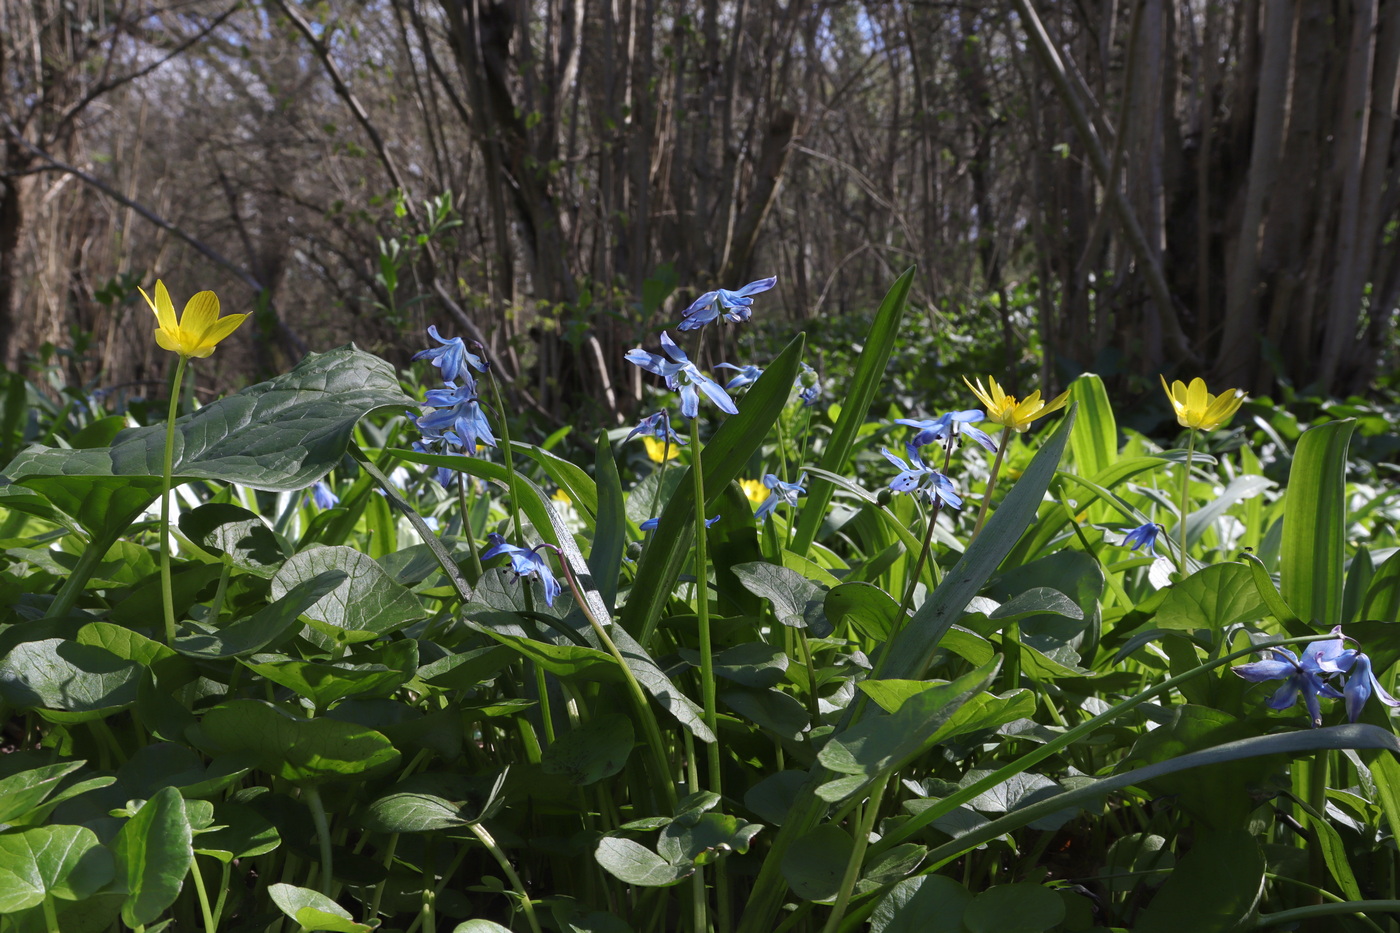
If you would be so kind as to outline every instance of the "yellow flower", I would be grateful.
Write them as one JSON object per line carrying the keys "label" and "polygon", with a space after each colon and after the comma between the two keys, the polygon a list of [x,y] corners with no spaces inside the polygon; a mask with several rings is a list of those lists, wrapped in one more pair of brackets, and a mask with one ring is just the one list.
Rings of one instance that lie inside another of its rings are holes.
{"label": "yellow flower", "polygon": [[741,479],[739,482],[740,487],[753,505],[759,505],[769,497],[769,491],[761,481],[749,479]]}
{"label": "yellow flower", "polygon": [[139,290],[157,317],[159,326],[154,333],[159,347],[186,357],[204,358],[211,355],[217,344],[232,333],[248,315],[244,314],[233,314],[220,318],[218,297],[211,291],[203,291],[190,298],[177,322],[174,308],[163,282],[158,280],[156,284],[154,302],[144,290]]}
{"label": "yellow flower", "polygon": [[649,459],[655,463],[661,463],[665,460],[674,460],[678,458],[678,445],[672,444],[668,445],[650,436],[643,435],[643,439],[645,451]]}
{"label": "yellow flower", "polygon": [[1159,377],[1172,405],[1181,426],[1208,431],[1213,430],[1228,422],[1240,407],[1246,396],[1241,389],[1229,389],[1218,395],[1208,393],[1204,380],[1198,377],[1192,380],[1189,386],[1177,379],[1169,387],[1164,377]]}
{"label": "yellow flower", "polygon": [[566,491],[561,488],[555,491],[552,496],[552,500],[566,506],[572,506],[572,499]]}
{"label": "yellow flower", "polygon": [[985,407],[986,420],[1020,432],[1026,432],[1033,421],[1064,407],[1069,395],[1068,390],[1048,402],[1042,401],[1038,388],[1019,403],[1016,397],[1005,394],[994,378],[988,376],[989,391],[983,387],[980,378],[975,385],[964,377],[964,381]]}

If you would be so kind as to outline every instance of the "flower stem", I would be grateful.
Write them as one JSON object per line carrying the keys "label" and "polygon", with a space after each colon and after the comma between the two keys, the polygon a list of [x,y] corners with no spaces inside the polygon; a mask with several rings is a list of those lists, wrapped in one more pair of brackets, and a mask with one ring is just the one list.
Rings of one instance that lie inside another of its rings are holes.
{"label": "flower stem", "polygon": [[317,834],[321,859],[320,892],[329,896],[333,882],[332,865],[332,847],[328,820],[324,805],[315,784],[307,784],[303,790],[303,794],[310,810]]}
{"label": "flower stem", "polygon": [[519,897],[520,904],[532,933],[541,933],[541,929],[525,886],[508,859],[489,832],[479,823],[468,823],[467,827],[484,845],[496,861]]}
{"label": "flower stem", "polygon": [[175,422],[178,414],[180,390],[188,358],[181,355],[173,378],[167,419],[163,459],[160,535],[160,569],[164,620],[165,642],[168,646],[174,643],[176,633],[170,560],[170,543],[169,528]]}
{"label": "flower stem", "polygon": [[1184,579],[1187,574],[1187,512],[1189,493],[1190,473],[1196,439],[1196,430],[1191,428],[1188,444],[1187,456],[1183,469],[1178,517],[1179,523],[1179,541],[1178,564],[1180,578]]}
{"label": "flower stem", "polygon": [[983,499],[979,509],[974,528],[969,544],[976,539],[985,521],[997,481],[1004,454],[1012,432],[1011,427],[1003,427],[1001,435]]}
{"label": "flower stem", "polygon": [[[708,600],[708,572],[704,484],[698,419],[692,419],[691,426],[692,454],[692,472],[694,479],[695,517],[696,525],[695,560],[697,628],[698,632],[703,716],[705,724],[714,735],[718,736],[714,674]],[[719,742],[707,743],[710,789],[717,794],[722,794]]]}
{"label": "flower stem", "polygon": [[482,571],[477,543],[475,539],[475,534],[471,524],[471,503],[468,493],[468,483],[465,475],[458,472],[457,477],[459,508],[462,518],[462,535],[467,538],[472,576],[472,581],[473,586],[480,578]]}

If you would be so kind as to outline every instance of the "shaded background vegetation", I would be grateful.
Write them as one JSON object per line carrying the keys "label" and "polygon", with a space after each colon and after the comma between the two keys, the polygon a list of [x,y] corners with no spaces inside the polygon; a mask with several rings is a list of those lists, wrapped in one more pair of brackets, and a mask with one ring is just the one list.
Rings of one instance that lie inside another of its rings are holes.
{"label": "shaded background vegetation", "polygon": [[868,314],[900,269],[918,266],[912,299],[935,330],[963,332],[1011,383],[1035,370],[1050,384],[1089,367],[1132,389],[1163,371],[1271,392],[1281,382],[1335,396],[1363,390],[1391,368],[1400,273],[1396,255],[1400,0],[1107,1],[1092,3],[807,2],[770,0],[403,0],[392,2],[3,0],[0,24],[0,354],[13,369],[47,343],[68,348],[91,333],[90,349],[66,361],[73,379],[139,391],[161,379],[168,361],[149,338],[151,319],[133,288],[162,276],[178,299],[214,287],[228,310],[257,312],[202,377],[231,388],[349,339],[400,361],[421,344],[428,322],[484,341],[522,406],[559,421],[583,399],[617,419],[640,398],[639,372],[621,357],[700,290],[776,273],[780,284],[764,315],[859,334],[834,322]]}

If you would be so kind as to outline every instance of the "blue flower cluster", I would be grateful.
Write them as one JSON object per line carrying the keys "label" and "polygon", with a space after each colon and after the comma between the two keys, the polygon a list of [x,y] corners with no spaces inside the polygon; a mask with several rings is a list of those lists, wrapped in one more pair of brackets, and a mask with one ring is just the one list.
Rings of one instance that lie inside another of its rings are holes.
{"label": "blue flower cluster", "polygon": [[538,552],[549,545],[541,544],[532,550],[509,544],[501,534],[491,533],[488,537],[489,547],[480,555],[483,560],[506,554],[509,558],[509,568],[518,578],[534,576],[539,579],[543,588],[546,603],[551,607],[556,596],[562,591],[562,587],[552,572],[546,559]]}
{"label": "blue flower cluster", "polygon": [[[1281,680],[1285,681],[1266,703],[1271,709],[1287,710],[1302,696],[1312,726],[1319,727],[1322,721],[1319,697],[1344,700],[1349,721],[1355,723],[1368,699],[1374,694],[1383,704],[1392,708],[1400,707],[1400,702],[1381,686],[1374,674],[1371,659],[1357,648],[1346,648],[1345,642],[1354,640],[1342,634],[1340,625],[1329,633],[1337,637],[1308,644],[1301,658],[1287,648],[1271,648],[1272,658],[1233,667],[1235,674],[1250,682]],[[1346,674],[1340,692],[1329,680]]]}
{"label": "blue flower cluster", "polygon": [[797,499],[799,495],[805,495],[805,489],[803,485],[806,480],[805,474],[799,478],[798,483],[786,483],[774,474],[769,473],[764,476],[763,483],[770,491],[770,495],[759,505],[755,512],[755,518],[761,521],[767,519],[779,504],[785,503],[793,507],[797,506]]}
{"label": "blue flower cluster", "polygon": [[[496,440],[480,403],[476,379],[472,372],[485,373],[489,367],[482,357],[468,350],[462,338],[442,338],[434,325],[428,328],[429,336],[442,345],[415,353],[413,360],[427,360],[440,371],[445,387],[427,391],[422,415],[413,418],[421,433],[421,440],[413,443],[413,448],[422,452],[451,453],[473,456],[479,444],[496,447]],[[440,467],[436,473],[436,480],[445,487],[453,480],[454,471]]]}

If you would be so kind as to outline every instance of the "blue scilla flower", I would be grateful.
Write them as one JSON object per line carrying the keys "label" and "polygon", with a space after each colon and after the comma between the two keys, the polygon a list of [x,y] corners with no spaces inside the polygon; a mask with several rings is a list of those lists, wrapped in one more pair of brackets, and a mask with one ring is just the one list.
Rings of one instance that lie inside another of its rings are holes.
{"label": "blue scilla flower", "polygon": [[443,346],[418,351],[411,359],[414,361],[426,359],[439,369],[443,380],[449,383],[464,381],[468,383],[475,382],[468,367],[482,373],[487,371],[488,365],[481,357],[468,351],[462,338],[458,337],[447,339],[440,336],[434,324],[428,327],[428,335]]}
{"label": "blue scilla flower", "polygon": [[672,428],[668,410],[663,409],[642,419],[624,439],[624,443],[638,435],[649,436],[658,441],[664,442],[668,441],[680,445],[684,445],[688,442],[676,434]]}
{"label": "blue scilla flower", "polygon": [[807,477],[803,474],[796,483],[789,483],[782,481],[777,475],[769,473],[763,477],[763,484],[770,490],[770,494],[758,507],[755,512],[755,518],[761,521],[767,519],[780,503],[785,503],[796,507],[798,495],[805,495],[804,483]]}
{"label": "blue scilla flower", "polygon": [[752,295],[771,289],[776,283],[776,276],[751,282],[737,290],[719,289],[704,293],[682,312],[682,320],[678,327],[684,332],[698,329],[722,316],[731,323],[741,323],[749,320],[751,316]]}
{"label": "blue scilla flower", "polygon": [[727,390],[733,390],[751,385],[760,378],[763,372],[762,368],[755,365],[738,366],[727,362],[722,362],[715,365],[715,369],[728,369],[737,371],[739,373],[723,386]]}
{"label": "blue scilla flower", "polygon": [[500,534],[492,533],[488,535],[489,548],[481,553],[481,559],[485,560],[501,555],[508,555],[510,563],[510,570],[518,577],[537,576],[542,585],[547,605],[551,606],[555,597],[562,591],[562,587],[553,574],[545,558],[539,554],[538,550],[549,545],[539,545],[534,549],[529,549],[510,544]]}
{"label": "blue scilla flower", "polygon": [[939,440],[964,434],[992,453],[996,453],[996,443],[990,436],[973,425],[986,419],[983,410],[964,410],[945,413],[931,420],[897,419],[895,423],[916,428],[918,432],[909,443],[916,447],[921,447]]}
{"label": "blue scilla flower", "polygon": [[1153,523],[1146,523],[1125,534],[1121,546],[1129,546],[1133,552],[1144,546],[1148,552],[1155,556],[1155,541],[1165,531],[1161,525]]}
{"label": "blue scilla flower", "polygon": [[703,392],[717,407],[729,414],[737,414],[738,408],[720,385],[700,371],[664,331],[661,336],[661,344],[666,356],[649,352],[639,348],[628,351],[625,358],[645,370],[661,376],[665,379],[668,388],[680,394],[682,415],[693,420],[698,414],[699,392]]}
{"label": "blue scilla flower", "polygon": [[487,419],[476,394],[474,384],[458,386],[448,382],[446,388],[431,390],[426,394],[425,407],[432,409],[417,419],[416,423],[424,435],[441,435],[449,429],[454,430],[464,451],[469,454],[474,452],[478,443],[496,447],[496,442]]}
{"label": "blue scilla flower", "polygon": [[1285,681],[1265,704],[1274,710],[1289,709],[1301,695],[1311,723],[1314,727],[1320,726],[1322,721],[1319,697],[1342,699],[1346,697],[1323,679],[1325,672],[1320,665],[1320,654],[1316,651],[1305,651],[1301,659],[1287,648],[1271,648],[1272,658],[1233,667],[1234,673],[1252,683],[1281,679]]}
{"label": "blue scilla flower", "polygon": [[[1356,722],[1366,702],[1373,694],[1385,705],[1393,708],[1400,707],[1400,702],[1382,687],[1374,674],[1371,659],[1359,649],[1359,642],[1343,634],[1339,625],[1330,631],[1334,638],[1308,644],[1305,648],[1303,662],[1326,675],[1335,674],[1348,674],[1342,690],[1349,721]],[[1358,644],[1356,648],[1346,648],[1346,641]]]}
{"label": "blue scilla flower", "polygon": [[952,481],[944,474],[924,463],[915,446],[910,444],[905,446],[908,462],[884,448],[880,450],[884,457],[901,471],[887,484],[893,492],[920,494],[932,504],[961,508],[963,501],[957,493]]}
{"label": "blue scilla flower", "polygon": [[798,394],[803,406],[810,407],[816,403],[821,393],[821,385],[820,380],[815,370],[805,362],[800,362],[801,369],[796,381],[797,385],[801,387]]}
{"label": "blue scilla flower", "polygon": [[328,483],[323,480],[316,480],[310,488],[310,498],[317,508],[324,509],[330,509],[339,504],[340,500],[334,493]]}

